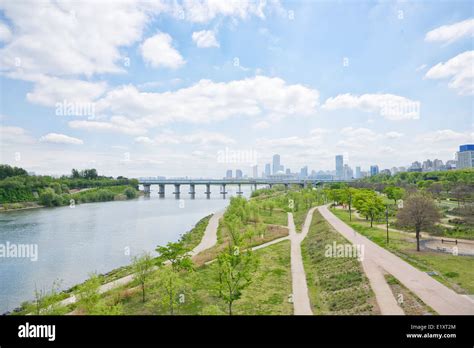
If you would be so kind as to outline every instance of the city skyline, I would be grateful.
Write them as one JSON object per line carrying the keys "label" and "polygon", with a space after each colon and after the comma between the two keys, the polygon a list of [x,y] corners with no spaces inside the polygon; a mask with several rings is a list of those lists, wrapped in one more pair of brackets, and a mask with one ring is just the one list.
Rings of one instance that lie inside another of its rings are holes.
{"label": "city skyline", "polygon": [[[350,165],[365,168],[377,163],[380,169],[403,165],[429,158],[451,160],[459,145],[473,142],[472,98],[473,90],[472,64],[474,55],[471,39],[474,23],[468,2],[426,4],[417,2],[344,4],[319,2],[233,2],[221,7],[208,3],[176,2],[123,2],[98,4],[41,2],[39,3],[7,2],[0,4],[0,82],[2,89],[0,117],[0,162],[21,167],[39,174],[68,174],[72,168],[97,168],[101,174],[113,176],[168,176],[221,177],[231,165],[253,175],[252,166],[259,165],[259,176],[276,152],[284,159],[285,167],[296,171],[305,166],[319,170],[333,170],[334,156],[342,154]],[[36,18],[25,21],[25,11],[37,13]],[[229,152],[244,160],[235,162]],[[118,25],[114,18],[126,18]],[[105,18],[102,13],[106,11],[112,15]],[[89,47],[103,47],[100,52]],[[315,43],[308,46],[308,37]]]}

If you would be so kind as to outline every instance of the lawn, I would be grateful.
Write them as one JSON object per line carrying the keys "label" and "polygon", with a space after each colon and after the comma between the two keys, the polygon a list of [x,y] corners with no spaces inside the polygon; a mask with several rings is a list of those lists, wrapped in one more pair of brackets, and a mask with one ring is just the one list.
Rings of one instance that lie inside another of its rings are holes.
{"label": "lawn", "polygon": [[[252,283],[243,292],[241,298],[234,303],[233,313],[239,315],[289,315],[293,313],[293,306],[288,300],[291,290],[290,241],[283,242],[255,251],[257,257],[259,261],[258,267],[252,279]],[[218,285],[217,264],[213,263],[196,268],[194,272],[181,275],[185,285],[181,291],[185,300],[176,307],[174,315],[206,315],[221,314],[226,315],[227,305],[218,295]],[[157,286],[158,281],[157,277],[159,273],[155,272],[148,285],[149,293],[147,301],[143,303],[141,299],[141,293],[135,282],[123,287],[115,289],[104,295],[102,301],[109,303],[121,303],[124,315],[163,315],[168,314],[166,307],[155,303],[162,295]]]}
{"label": "lawn", "polygon": [[379,314],[374,295],[360,263],[356,258],[344,257],[325,257],[325,245],[331,245],[334,241],[338,244],[349,242],[326,222],[319,212],[315,210],[309,232],[302,244],[302,252],[311,303],[314,314],[334,315],[345,314],[353,315],[370,314]]}
{"label": "lawn", "polygon": [[338,209],[333,209],[332,212],[351,227],[374,242],[395,254],[422,271],[427,272],[437,272],[431,276],[459,293],[466,294],[474,294],[474,257],[439,253],[430,251],[416,251],[416,243],[414,237],[406,234],[390,231],[389,234],[390,241],[388,246],[386,242],[386,231],[378,228],[370,228],[367,222],[355,218],[350,222],[348,212]]}

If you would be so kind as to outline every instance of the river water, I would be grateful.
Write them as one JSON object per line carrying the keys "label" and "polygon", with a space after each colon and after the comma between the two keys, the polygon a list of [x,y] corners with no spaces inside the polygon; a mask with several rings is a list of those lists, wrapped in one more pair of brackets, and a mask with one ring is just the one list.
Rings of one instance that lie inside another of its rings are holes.
{"label": "river water", "polygon": [[[157,245],[163,245],[170,241],[177,241],[183,233],[189,230],[203,217],[223,209],[228,205],[230,196],[235,195],[236,188],[227,186],[228,194],[224,200],[217,187],[212,187],[213,193],[208,200],[204,194],[204,187],[197,186],[195,199],[191,199],[188,194],[181,194],[180,199],[175,199],[171,187],[167,188],[167,198],[160,198],[152,185],[151,197],[142,197],[132,200],[82,204],[71,207],[46,208],[0,213],[0,244],[24,244],[37,246],[37,261],[32,258],[0,257],[0,314],[19,306],[22,301],[33,299],[35,286],[39,289],[50,290],[54,281],[61,280],[61,289],[66,289],[85,280],[91,272],[105,273],[113,269],[130,263],[131,257],[145,251],[153,252]],[[243,187],[245,197],[249,195],[249,188]],[[182,186],[182,192],[187,192],[187,186]]]}

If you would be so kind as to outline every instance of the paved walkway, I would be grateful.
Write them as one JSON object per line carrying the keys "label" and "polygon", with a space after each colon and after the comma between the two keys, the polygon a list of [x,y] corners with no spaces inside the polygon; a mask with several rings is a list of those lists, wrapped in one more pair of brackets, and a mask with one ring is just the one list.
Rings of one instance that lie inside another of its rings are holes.
{"label": "paved walkway", "polygon": [[[225,210],[213,214],[213,215],[210,219],[208,224],[206,228],[202,239],[200,243],[191,251],[189,253],[192,257],[203,251],[214,246],[217,242],[217,231],[220,218],[224,215]],[[133,281],[135,275],[133,274],[128,275],[100,286],[98,290],[99,293],[104,293],[113,289],[127,284]],[[77,300],[75,294],[65,299],[60,302],[60,306],[65,306],[76,302]]]}
{"label": "paved walkway", "polygon": [[311,224],[313,213],[316,208],[315,206],[308,211],[301,233],[297,233],[296,231],[292,213],[288,213],[288,218],[289,238],[291,242],[291,261],[292,283],[292,289],[294,312],[295,315],[312,315],[313,313],[311,307],[303,262],[301,251],[301,243],[309,232],[309,228]]}
{"label": "paved walkway", "polygon": [[[364,245],[364,260],[366,259],[373,264],[391,274],[400,281],[400,282],[440,315],[474,315],[474,303],[465,296],[458,294],[423,272],[417,269],[393,254],[358,233],[343,222],[328,210],[327,206],[323,206],[318,208],[323,217],[339,232],[347,239],[354,244]],[[372,273],[369,265],[368,273]]]}

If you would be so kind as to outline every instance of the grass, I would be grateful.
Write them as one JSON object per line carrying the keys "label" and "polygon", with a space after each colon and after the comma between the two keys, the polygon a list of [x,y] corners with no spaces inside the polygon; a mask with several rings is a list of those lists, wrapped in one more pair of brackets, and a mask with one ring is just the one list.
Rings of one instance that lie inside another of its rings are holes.
{"label": "grass", "polygon": [[349,212],[338,209],[333,209],[332,212],[351,227],[380,246],[385,248],[406,261],[423,272],[437,272],[431,276],[460,294],[474,294],[474,258],[469,256],[454,255],[439,253],[432,251],[416,251],[416,242],[415,237],[402,233],[391,231],[389,233],[390,243],[386,244],[386,231],[375,227],[371,228],[369,224],[364,220],[357,219],[353,216],[352,222],[349,221]]}
{"label": "grass", "polygon": [[285,211],[273,209],[273,210],[270,214],[269,210],[260,209],[259,213],[263,223],[276,225],[287,226],[288,224],[288,219],[287,214]]}
{"label": "grass", "polygon": [[[244,290],[241,298],[234,303],[233,313],[237,315],[287,315],[293,313],[293,305],[287,301],[291,291],[290,241],[283,242],[255,251],[259,261],[258,268],[249,287]],[[175,314],[182,315],[196,315],[227,314],[227,304],[218,297],[218,291],[217,264],[213,263],[199,267],[194,272],[181,275],[184,284],[186,284],[182,291],[186,300],[176,308]],[[148,285],[149,291],[147,302],[142,303],[140,290],[134,282],[120,288],[115,289],[104,295],[102,301],[121,304],[125,315],[163,315],[168,314],[167,310],[161,306],[153,305],[153,301],[161,295],[156,287],[158,272],[155,272]]]}
{"label": "grass", "polygon": [[394,277],[386,273],[385,278],[397,302],[402,309],[406,315],[418,315],[437,314],[433,309],[424,303],[424,302],[408,289],[404,286]]}
{"label": "grass", "polygon": [[374,295],[360,263],[356,258],[344,257],[325,257],[325,246],[333,243],[342,244],[349,243],[345,238],[334,230],[324,219],[319,212],[315,210],[309,232],[302,244],[302,252],[311,303],[314,314],[322,314],[326,315],[341,314],[359,315],[364,314],[378,314],[378,309]]}
{"label": "grass", "polygon": [[297,211],[293,212],[293,217],[295,225],[296,230],[297,232],[301,232],[308,212],[309,208],[307,209],[301,209]]}

